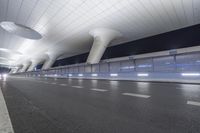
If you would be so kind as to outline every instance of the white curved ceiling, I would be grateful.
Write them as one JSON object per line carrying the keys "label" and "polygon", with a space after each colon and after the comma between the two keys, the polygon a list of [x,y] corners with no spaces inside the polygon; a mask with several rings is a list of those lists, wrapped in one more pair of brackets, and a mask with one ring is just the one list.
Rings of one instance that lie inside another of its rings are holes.
{"label": "white curved ceiling", "polygon": [[10,21],[30,27],[42,34],[43,38],[39,40],[31,40],[19,37],[6,32],[0,27],[0,48],[2,48],[17,51],[24,55],[16,56],[16,54],[10,54],[0,51],[1,58],[16,59],[12,62],[22,63],[29,59],[38,58],[48,51],[52,52],[52,51],[56,52],[65,49],[67,57],[89,51],[90,47],[92,44],[92,38],[89,34],[90,30],[101,27],[114,29],[119,31],[123,34],[123,38],[115,41],[111,44],[113,45],[146,37],[193,25],[200,23],[200,0],[0,0],[0,21]]}

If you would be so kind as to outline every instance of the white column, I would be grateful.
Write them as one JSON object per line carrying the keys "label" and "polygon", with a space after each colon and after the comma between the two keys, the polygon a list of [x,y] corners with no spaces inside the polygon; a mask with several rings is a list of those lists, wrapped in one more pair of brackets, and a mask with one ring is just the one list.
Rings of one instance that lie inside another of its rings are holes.
{"label": "white column", "polygon": [[27,71],[34,71],[34,68],[45,60],[46,59],[35,59],[31,61],[31,65],[29,67]]}
{"label": "white column", "polygon": [[110,29],[100,28],[98,29],[93,30],[89,33],[94,37],[94,41],[88,57],[87,59],[87,63],[90,64],[92,64],[99,63],[99,62],[105,51],[107,47],[110,43],[113,40],[117,38],[122,36],[120,32]]}
{"label": "white column", "polygon": [[39,64],[32,62],[27,71],[34,71],[34,68]]}
{"label": "white column", "polygon": [[42,67],[42,70],[48,69],[52,67],[52,66],[56,60],[58,56],[56,55],[49,55],[49,57],[45,62]]}
{"label": "white column", "polygon": [[24,63],[22,68],[21,71],[22,72],[26,72],[26,71],[31,64],[31,62],[29,61],[25,63]]}
{"label": "white column", "polygon": [[23,68],[19,68],[16,70],[16,74],[18,72],[21,72],[21,69]]}
{"label": "white column", "polygon": [[16,69],[14,68],[12,68],[9,73],[15,73]]}
{"label": "white column", "polygon": [[16,71],[15,70],[16,74],[18,72],[20,72],[21,68],[22,70],[23,65],[18,65]]}

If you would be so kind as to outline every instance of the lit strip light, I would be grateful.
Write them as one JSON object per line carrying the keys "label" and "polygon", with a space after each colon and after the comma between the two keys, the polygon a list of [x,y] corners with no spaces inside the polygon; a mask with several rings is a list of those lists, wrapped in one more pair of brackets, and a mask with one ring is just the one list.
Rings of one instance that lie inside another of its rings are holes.
{"label": "lit strip light", "polygon": [[93,77],[97,77],[99,75],[97,74],[92,74]]}
{"label": "lit strip light", "polygon": [[73,76],[71,75],[73,74],[68,74],[69,77]]}
{"label": "lit strip light", "polygon": [[82,74],[78,74],[78,76],[82,77],[84,75]]}
{"label": "lit strip light", "polygon": [[150,75],[147,73],[138,73],[137,76],[142,77],[148,77]]}
{"label": "lit strip light", "polygon": [[200,73],[181,73],[182,76],[200,76]]}
{"label": "lit strip light", "polygon": [[2,75],[4,79],[5,78],[7,77],[7,74],[4,74]]}
{"label": "lit strip light", "polygon": [[115,77],[119,75],[115,73],[111,73],[110,75],[111,77]]}

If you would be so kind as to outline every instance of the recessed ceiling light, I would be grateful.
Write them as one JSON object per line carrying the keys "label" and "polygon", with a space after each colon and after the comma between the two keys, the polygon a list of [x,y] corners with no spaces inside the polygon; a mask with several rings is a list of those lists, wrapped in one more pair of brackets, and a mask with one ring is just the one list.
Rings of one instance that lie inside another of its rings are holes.
{"label": "recessed ceiling light", "polygon": [[42,38],[42,35],[33,29],[32,29],[29,27],[27,27],[23,25],[14,23],[15,22],[6,21],[4,21],[0,23],[0,26],[5,30],[10,33],[26,38],[30,39],[37,40]]}

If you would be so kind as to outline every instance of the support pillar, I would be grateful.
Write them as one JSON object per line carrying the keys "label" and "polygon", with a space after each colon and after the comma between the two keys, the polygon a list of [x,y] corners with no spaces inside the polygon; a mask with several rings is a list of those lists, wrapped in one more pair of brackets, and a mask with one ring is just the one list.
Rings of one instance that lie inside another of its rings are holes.
{"label": "support pillar", "polygon": [[35,63],[33,61],[27,71],[34,71],[34,69],[38,64],[39,63]]}
{"label": "support pillar", "polygon": [[22,72],[26,72],[26,71],[31,64],[31,62],[29,61],[25,63],[24,63],[22,68],[21,71]]}
{"label": "support pillar", "polygon": [[16,70],[15,73],[20,72],[21,68],[22,70],[23,65],[18,65]]}
{"label": "support pillar", "polygon": [[99,63],[99,62],[105,51],[107,47],[110,43],[112,41],[117,38],[122,36],[120,32],[110,29],[100,28],[98,29],[93,30],[89,33],[94,37],[94,41],[88,57],[87,59],[87,63],[90,64],[94,64]]}
{"label": "support pillar", "polygon": [[52,67],[58,56],[54,55],[49,55],[49,57],[45,62],[42,68],[42,70],[48,69]]}
{"label": "support pillar", "polygon": [[31,65],[29,67],[27,71],[34,71],[34,69],[36,66],[44,61],[44,59],[35,59],[31,61]]}

